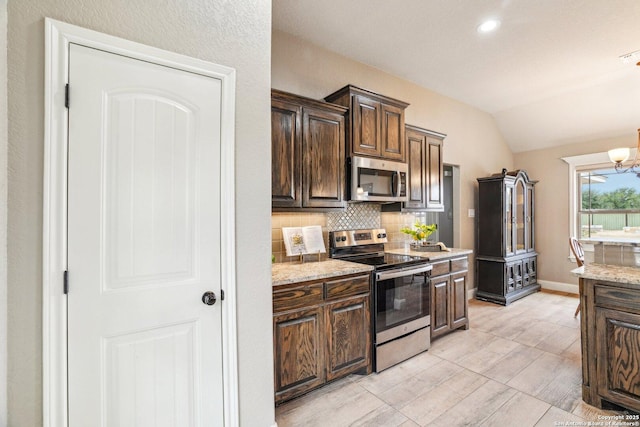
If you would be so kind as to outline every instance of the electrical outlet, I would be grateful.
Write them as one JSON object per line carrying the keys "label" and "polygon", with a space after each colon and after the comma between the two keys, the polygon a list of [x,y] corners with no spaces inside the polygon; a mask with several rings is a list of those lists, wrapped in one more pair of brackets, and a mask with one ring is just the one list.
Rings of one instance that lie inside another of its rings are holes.
{"label": "electrical outlet", "polygon": [[475,217],[475,209],[468,209],[468,217],[471,218]]}

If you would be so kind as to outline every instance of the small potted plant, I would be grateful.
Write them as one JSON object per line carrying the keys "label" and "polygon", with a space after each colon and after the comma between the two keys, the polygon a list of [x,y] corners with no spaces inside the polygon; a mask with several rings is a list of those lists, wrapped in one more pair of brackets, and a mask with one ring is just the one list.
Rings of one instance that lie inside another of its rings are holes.
{"label": "small potted plant", "polygon": [[411,250],[422,251],[437,251],[441,248],[436,244],[427,240],[429,236],[437,230],[437,224],[424,224],[417,221],[412,227],[404,227],[399,230],[403,233],[412,236],[414,241],[411,245]]}

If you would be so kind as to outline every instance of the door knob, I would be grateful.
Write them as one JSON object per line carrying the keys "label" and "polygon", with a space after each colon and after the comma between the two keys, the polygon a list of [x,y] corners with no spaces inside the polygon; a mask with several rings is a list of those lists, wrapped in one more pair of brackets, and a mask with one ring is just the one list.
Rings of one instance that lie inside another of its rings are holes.
{"label": "door knob", "polygon": [[213,305],[215,304],[217,300],[216,295],[213,291],[208,291],[203,294],[202,298],[202,302],[207,305]]}

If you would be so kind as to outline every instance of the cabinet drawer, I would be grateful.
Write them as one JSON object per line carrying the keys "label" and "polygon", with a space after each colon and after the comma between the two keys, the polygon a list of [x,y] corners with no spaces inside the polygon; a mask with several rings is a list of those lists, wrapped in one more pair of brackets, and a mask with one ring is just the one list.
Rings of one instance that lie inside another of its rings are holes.
{"label": "cabinet drawer", "polygon": [[469,258],[465,257],[464,258],[452,259],[451,262],[451,271],[453,272],[457,271],[468,270],[468,259]]}
{"label": "cabinet drawer", "polygon": [[640,291],[616,287],[595,285],[595,305],[601,307],[611,308],[629,312],[640,313]]}
{"label": "cabinet drawer", "polygon": [[275,291],[273,293],[273,311],[278,312],[315,305],[322,304],[323,300],[323,283],[312,283],[314,284],[303,285]]}
{"label": "cabinet drawer", "polygon": [[326,300],[332,299],[356,295],[370,292],[370,275],[362,275],[353,277],[345,278],[333,281],[326,281]]}
{"label": "cabinet drawer", "polygon": [[432,263],[433,268],[431,272],[431,277],[439,276],[444,274],[448,274],[450,270],[450,265],[449,260],[445,261],[444,261]]}

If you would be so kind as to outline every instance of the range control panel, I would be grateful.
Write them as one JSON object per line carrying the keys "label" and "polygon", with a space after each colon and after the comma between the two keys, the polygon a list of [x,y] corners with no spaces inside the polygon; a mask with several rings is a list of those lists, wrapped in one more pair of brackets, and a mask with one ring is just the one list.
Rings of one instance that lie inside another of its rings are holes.
{"label": "range control panel", "polygon": [[330,247],[343,247],[365,245],[370,244],[387,243],[387,235],[385,229],[369,229],[365,230],[346,230],[330,232]]}

